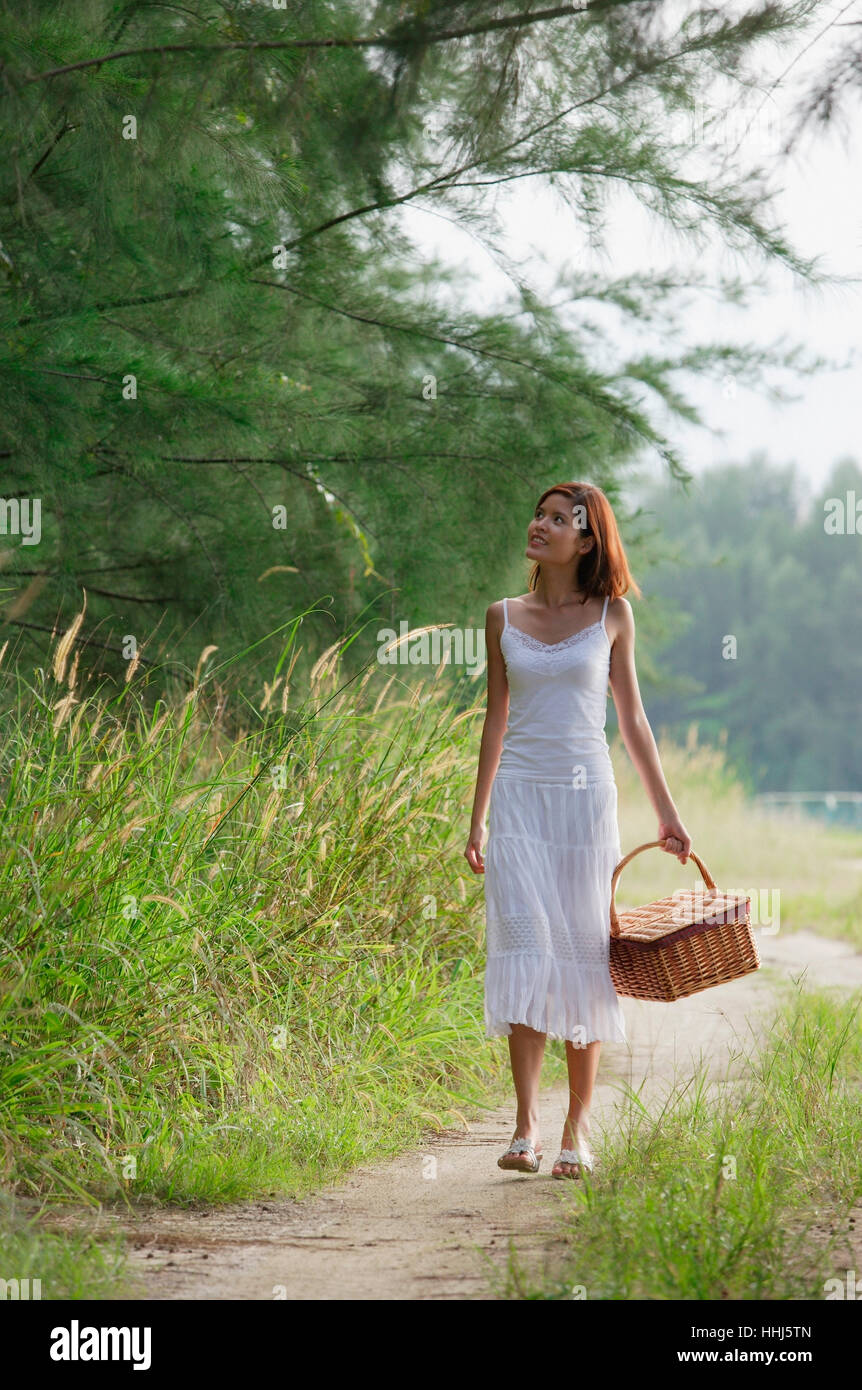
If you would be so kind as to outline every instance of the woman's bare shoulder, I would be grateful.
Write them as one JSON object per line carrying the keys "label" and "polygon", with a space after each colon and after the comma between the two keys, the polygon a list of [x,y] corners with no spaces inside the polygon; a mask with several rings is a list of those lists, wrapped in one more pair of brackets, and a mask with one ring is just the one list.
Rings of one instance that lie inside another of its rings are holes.
{"label": "woman's bare shoulder", "polygon": [[609,601],[606,616],[605,625],[612,643],[620,635],[633,633],[634,629],[634,616],[630,602],[621,595]]}
{"label": "woman's bare shoulder", "polygon": [[485,621],[486,633],[495,634],[499,637],[502,633],[505,621],[504,599],[499,599],[490,603],[486,610]]}
{"label": "woman's bare shoulder", "polygon": [[620,616],[627,614],[633,616],[633,612],[630,601],[621,595],[616,598],[609,601],[608,608],[608,614],[614,614]]}
{"label": "woman's bare shoulder", "polygon": [[509,600],[511,602],[523,603],[525,602],[529,605],[530,600],[534,598],[533,593],[527,593],[529,594],[511,596]]}

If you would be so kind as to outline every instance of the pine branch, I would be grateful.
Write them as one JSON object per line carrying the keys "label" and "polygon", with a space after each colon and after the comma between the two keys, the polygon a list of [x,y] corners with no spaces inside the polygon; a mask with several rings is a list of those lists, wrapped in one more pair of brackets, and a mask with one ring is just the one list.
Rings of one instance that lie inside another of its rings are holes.
{"label": "pine branch", "polygon": [[94,58],[84,59],[25,78],[23,86],[69,73],[132,57],[158,54],[199,52],[209,55],[217,53],[292,50],[381,48],[399,51],[412,47],[422,47],[515,27],[524,28],[558,18],[570,18],[627,4],[632,0],[588,0],[585,5],[577,10],[572,3],[532,12],[524,12],[454,29],[432,32],[424,29],[417,18],[408,22],[416,31],[411,33],[407,25],[401,33],[363,37],[332,37],[320,39],[254,40],[217,44],[197,43],[165,44],[119,50]]}
{"label": "pine branch", "polygon": [[135,307],[193,295],[208,287],[211,282],[207,280],[190,287],[116,301],[98,302],[68,309],[62,312],[44,316],[31,315],[20,318],[17,322],[21,325],[48,322],[82,312],[101,312],[106,309]]}
{"label": "pine branch", "polygon": [[[146,568],[153,568],[155,562],[140,562],[133,564],[112,565],[72,571],[76,581],[79,577],[91,574],[102,574],[113,571]],[[6,573],[15,578],[41,576],[51,578],[57,577],[62,571],[56,570],[47,570],[17,569]],[[91,592],[101,592],[96,589]]]}
{"label": "pine branch", "polygon": [[31,366],[19,365],[18,370],[75,380],[95,382],[107,385],[115,384],[112,378],[107,377],[87,375],[38,366]]}
{"label": "pine branch", "polygon": [[159,596],[150,598],[118,593],[88,585],[88,592],[127,602],[143,604],[158,604],[179,601],[180,595]]}
{"label": "pine branch", "polygon": [[64,121],[63,125],[54,137],[49,145],[33,166],[24,181],[25,184],[31,180],[48,158],[64,135],[78,128]]}
{"label": "pine branch", "polygon": [[153,567],[154,562],[150,560],[146,561],[141,561],[130,564],[118,564],[95,567],[75,571],[75,577],[96,573],[101,574],[120,570],[124,571],[134,569],[146,568],[148,569]]}
{"label": "pine branch", "polygon": [[414,325],[402,325],[380,319],[372,315],[365,315],[328,302],[309,292],[277,281],[258,279],[252,277],[249,282],[275,288],[309,300],[331,312],[358,322],[381,328],[386,331],[398,332],[455,347],[479,357],[506,362],[534,372],[559,385],[565,385],[564,379],[533,362],[508,354],[478,347],[447,335],[434,333]]}

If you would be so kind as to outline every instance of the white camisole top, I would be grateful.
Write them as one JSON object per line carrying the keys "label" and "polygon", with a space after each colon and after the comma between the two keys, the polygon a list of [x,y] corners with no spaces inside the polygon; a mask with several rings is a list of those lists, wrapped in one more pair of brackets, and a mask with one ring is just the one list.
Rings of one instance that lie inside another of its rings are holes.
{"label": "white camisole top", "polygon": [[605,598],[601,619],[560,642],[547,645],[509,622],[507,598],[503,599],[505,624],[500,638],[509,689],[509,712],[496,777],[582,785],[615,780],[605,731],[611,646],[605,625],[609,597]]}

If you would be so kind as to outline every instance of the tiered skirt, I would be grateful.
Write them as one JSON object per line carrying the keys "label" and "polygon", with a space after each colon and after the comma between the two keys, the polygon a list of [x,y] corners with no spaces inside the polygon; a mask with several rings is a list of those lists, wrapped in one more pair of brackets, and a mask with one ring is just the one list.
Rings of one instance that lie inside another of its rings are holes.
{"label": "tiered skirt", "polygon": [[567,783],[542,782],[496,775],[490,795],[484,881],[486,916],[485,1028],[487,1037],[510,1035],[512,1023],[525,1024],[551,1038],[566,1039],[581,1047],[593,1041],[626,1042],[625,1026],[621,1006],[609,974],[609,921],[611,877],[622,855],[617,820],[617,786],[612,779],[577,787]]}

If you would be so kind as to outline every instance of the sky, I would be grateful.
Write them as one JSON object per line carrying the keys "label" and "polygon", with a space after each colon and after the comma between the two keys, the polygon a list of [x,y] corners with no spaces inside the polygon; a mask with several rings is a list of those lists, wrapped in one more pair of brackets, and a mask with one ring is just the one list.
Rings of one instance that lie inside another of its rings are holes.
{"label": "sky", "polygon": [[[651,412],[695,476],[720,463],[743,462],[758,451],[779,467],[794,463],[800,475],[800,495],[823,484],[836,460],[850,456],[862,463],[859,430],[862,371],[856,326],[862,319],[862,184],[852,150],[862,132],[858,97],[843,105],[841,120],[804,136],[790,156],[781,152],[797,104],[813,74],[821,73],[846,36],[830,20],[862,20],[862,1],[820,4],[810,28],[788,47],[763,46],[756,67],[764,77],[763,95],[727,91],[726,113],[710,138],[730,169],[762,166],[775,199],[760,214],[770,225],[782,227],[792,247],[805,258],[819,257],[821,269],[843,276],[860,277],[860,283],[813,289],[777,263],[768,269],[761,253],[739,254],[723,248],[718,236],[704,253],[677,237],[626,190],[614,194],[607,207],[605,247],[591,248],[571,210],[538,177],[515,181],[493,192],[505,229],[504,247],[532,289],[558,302],[553,287],[560,269],[569,266],[610,276],[688,266],[764,282],[764,288],[751,290],[744,308],[723,305],[713,292],[694,290],[683,322],[684,339],[692,344],[718,341],[795,346],[835,364],[808,378],[777,368],[768,369],[765,381],[800,399],[777,402],[745,380],[701,378],[687,372],[674,374],[674,382],[700,411],[708,430],[669,416],[654,393],[643,394]],[[511,283],[471,231],[437,215],[407,204],[403,226],[420,251],[460,265],[469,274],[465,292],[476,308],[498,307],[513,294]],[[652,345],[664,352],[678,347],[657,335],[648,339],[616,311],[590,304],[586,317],[612,328],[621,359]],[[685,120],[684,137],[692,152],[692,171],[705,170],[697,117]],[[666,477],[666,466],[649,450],[638,462],[636,473],[646,479]]]}

